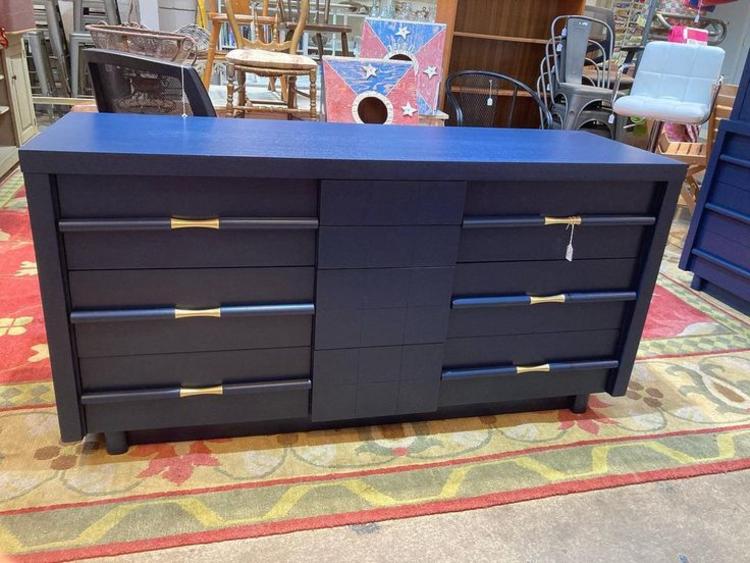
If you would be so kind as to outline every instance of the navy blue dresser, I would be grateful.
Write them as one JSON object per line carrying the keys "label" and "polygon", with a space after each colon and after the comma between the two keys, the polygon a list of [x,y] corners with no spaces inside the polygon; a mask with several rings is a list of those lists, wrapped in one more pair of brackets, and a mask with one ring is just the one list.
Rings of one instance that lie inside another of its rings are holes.
{"label": "navy blue dresser", "polygon": [[296,122],[71,113],[22,149],[62,437],[74,441],[88,432],[104,432],[109,452],[122,452],[133,442],[197,436],[281,431],[556,407],[585,410],[589,393],[625,394],[685,168],[682,164],[585,133],[451,128],[407,128]]}
{"label": "navy blue dresser", "polygon": [[696,206],[679,266],[694,273],[692,288],[699,290],[709,290],[744,312],[750,314],[750,59],[749,55],[731,118],[722,122]]}

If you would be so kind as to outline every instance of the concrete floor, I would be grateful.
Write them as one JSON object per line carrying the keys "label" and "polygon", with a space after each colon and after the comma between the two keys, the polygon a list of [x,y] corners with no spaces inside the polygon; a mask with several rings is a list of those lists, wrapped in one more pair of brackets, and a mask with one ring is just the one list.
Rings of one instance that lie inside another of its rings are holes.
{"label": "concrete floor", "polygon": [[519,503],[487,509],[399,520],[196,546],[103,559],[113,563],[181,561],[221,562],[330,562],[353,561],[360,563],[400,561],[417,562],[554,562],[741,563],[750,560],[750,470],[732,473],[630,486]]}

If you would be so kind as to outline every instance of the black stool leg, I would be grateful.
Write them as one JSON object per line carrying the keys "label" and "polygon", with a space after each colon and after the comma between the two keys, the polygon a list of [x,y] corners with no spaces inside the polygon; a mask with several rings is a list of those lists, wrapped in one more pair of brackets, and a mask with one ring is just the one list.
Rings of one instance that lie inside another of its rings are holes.
{"label": "black stool leg", "polygon": [[107,452],[112,455],[123,454],[127,452],[129,447],[126,434],[125,432],[106,432],[104,435],[106,448]]}
{"label": "black stool leg", "polygon": [[704,280],[698,276],[694,275],[690,285],[691,288],[697,291],[702,291],[704,287]]}
{"label": "black stool leg", "polygon": [[575,395],[572,402],[571,409],[572,413],[581,414],[586,412],[588,406],[589,394]]}

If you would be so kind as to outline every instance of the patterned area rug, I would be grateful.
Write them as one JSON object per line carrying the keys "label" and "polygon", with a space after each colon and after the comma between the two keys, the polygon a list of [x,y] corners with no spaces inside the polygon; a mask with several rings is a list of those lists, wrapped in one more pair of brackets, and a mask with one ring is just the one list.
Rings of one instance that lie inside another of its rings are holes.
{"label": "patterned area rug", "polygon": [[750,468],[750,319],[689,288],[689,276],[675,267],[685,227],[676,226],[669,243],[630,390],[626,397],[593,396],[588,412],[577,416],[566,410],[259,437],[135,446],[124,456],[108,457],[94,436],[79,444],[59,443],[36,272],[21,175],[15,175],[0,188],[0,550],[24,561],[52,561],[115,554],[489,506],[594,489]]}

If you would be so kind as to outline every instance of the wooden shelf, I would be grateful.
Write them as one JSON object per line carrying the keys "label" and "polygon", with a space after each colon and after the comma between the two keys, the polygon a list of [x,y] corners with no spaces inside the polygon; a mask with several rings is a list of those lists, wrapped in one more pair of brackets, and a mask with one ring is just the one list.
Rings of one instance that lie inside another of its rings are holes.
{"label": "wooden shelf", "polygon": [[[437,0],[436,21],[446,24],[446,43],[443,65],[446,76],[452,73],[469,70],[484,70],[497,72],[514,77],[534,89],[539,75],[539,68],[550,33],[551,24],[557,16],[568,14],[582,14],[587,0]],[[520,91],[517,98],[526,101],[517,105],[514,126],[537,127],[539,120],[538,112],[528,92]],[[505,111],[510,109],[513,91],[507,87],[503,90],[491,93],[498,95],[497,105]],[[461,87],[476,88],[483,95],[489,95],[489,88],[483,91],[481,85],[467,84]],[[441,89],[441,105],[445,98],[445,90]]]}
{"label": "wooden shelf", "polygon": [[546,39],[541,39],[520,37],[497,35],[484,34],[458,31],[454,32],[454,37],[460,37],[494,41],[522,43],[544,45],[549,41]]}

